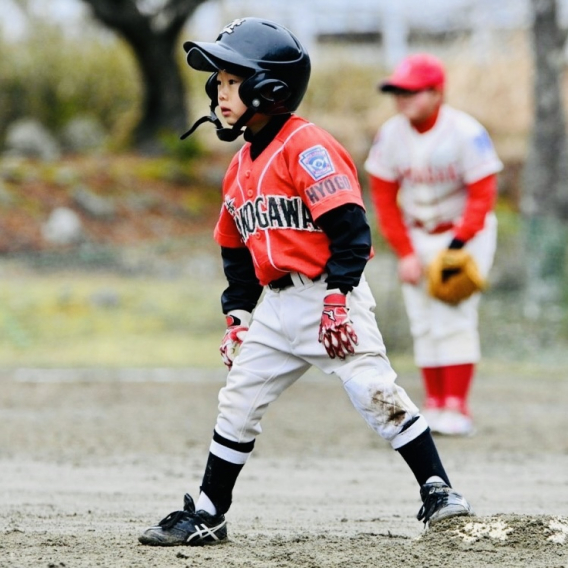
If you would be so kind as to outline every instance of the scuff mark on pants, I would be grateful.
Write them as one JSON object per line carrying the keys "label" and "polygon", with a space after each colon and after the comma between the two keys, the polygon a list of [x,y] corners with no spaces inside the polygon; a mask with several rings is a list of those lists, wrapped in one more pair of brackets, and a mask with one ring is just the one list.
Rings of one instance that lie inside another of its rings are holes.
{"label": "scuff mark on pants", "polygon": [[384,391],[376,391],[371,397],[372,403],[379,408],[379,415],[384,416],[387,422],[389,422],[395,425],[399,425],[403,423],[407,417],[407,408],[405,408],[402,400],[395,394],[391,396],[385,396]]}

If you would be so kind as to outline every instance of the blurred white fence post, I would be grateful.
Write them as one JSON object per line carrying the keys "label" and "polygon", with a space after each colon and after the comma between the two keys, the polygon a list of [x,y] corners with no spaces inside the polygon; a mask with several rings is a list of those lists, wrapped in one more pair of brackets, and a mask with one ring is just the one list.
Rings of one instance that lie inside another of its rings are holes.
{"label": "blurred white fence post", "polygon": [[408,47],[407,43],[408,25],[399,2],[387,2],[383,10],[383,21],[382,30],[384,51],[385,65],[390,69],[394,68],[406,55]]}

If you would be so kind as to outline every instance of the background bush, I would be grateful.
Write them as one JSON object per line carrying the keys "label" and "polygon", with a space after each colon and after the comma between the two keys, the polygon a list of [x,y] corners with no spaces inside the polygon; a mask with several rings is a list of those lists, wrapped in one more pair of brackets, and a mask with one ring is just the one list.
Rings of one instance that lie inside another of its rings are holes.
{"label": "background bush", "polygon": [[[127,44],[114,34],[94,24],[86,25],[79,36],[51,24],[38,21],[33,24],[33,35],[15,44],[0,40],[0,139],[4,137],[8,125],[16,119],[33,117],[57,135],[68,121],[77,116],[92,116],[100,122],[111,136],[115,148],[121,148],[139,115],[141,88],[136,62]],[[475,59],[466,38],[446,44],[426,47],[443,58],[448,68],[447,101],[480,119],[493,137],[501,157],[508,161],[523,160],[532,119],[531,99],[532,87],[531,53],[526,34],[520,33],[506,39],[507,49],[497,49],[484,60]],[[376,92],[376,83],[388,73],[382,66],[379,48],[367,47],[363,53],[345,45],[324,45],[314,54],[312,79],[306,97],[299,110],[303,115],[327,128],[346,145],[357,161],[361,161],[377,128],[393,111],[392,100]],[[190,71],[185,62],[180,39],[179,62],[187,88],[188,106],[192,120],[207,113],[209,102],[202,90],[207,74]],[[220,146],[211,128],[202,127],[195,138]]]}
{"label": "background bush", "polygon": [[86,33],[84,41],[69,37],[53,26],[39,25],[34,27],[34,34],[26,40],[15,44],[0,42],[0,74],[2,81],[0,88],[0,135],[4,136],[7,126],[18,118],[33,117],[54,133],[58,133],[69,120],[77,116],[92,116],[116,137],[122,137],[136,119],[139,107],[140,85],[134,61],[126,44],[114,37]]}

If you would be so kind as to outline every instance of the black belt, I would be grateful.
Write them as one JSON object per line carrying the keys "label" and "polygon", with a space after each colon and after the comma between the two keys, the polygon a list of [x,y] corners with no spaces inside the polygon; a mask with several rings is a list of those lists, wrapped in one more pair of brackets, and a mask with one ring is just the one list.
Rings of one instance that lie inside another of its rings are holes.
{"label": "black belt", "polygon": [[[287,273],[286,275],[280,278],[269,283],[268,285],[270,289],[280,291],[288,288],[294,286],[294,282],[290,273]],[[313,282],[317,282],[321,279],[321,275],[319,275],[311,279],[310,279],[305,276],[301,277]]]}

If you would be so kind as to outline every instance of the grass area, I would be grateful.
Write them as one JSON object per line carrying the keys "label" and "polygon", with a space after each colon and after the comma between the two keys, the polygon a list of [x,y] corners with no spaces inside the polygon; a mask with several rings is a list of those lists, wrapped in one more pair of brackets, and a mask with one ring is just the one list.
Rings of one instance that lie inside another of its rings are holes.
{"label": "grass area", "polygon": [[[115,273],[8,271],[0,265],[0,366],[5,368],[28,367],[66,368],[73,367],[146,367],[150,368],[171,367],[222,368],[218,348],[225,326],[219,299],[225,284],[221,278],[204,277],[195,273],[172,278],[123,276]],[[514,296],[489,292],[481,305],[480,324],[484,357],[480,368],[490,374],[505,371],[517,374],[521,378],[534,378],[544,373],[564,378],[567,363],[565,317],[560,318],[557,310],[539,320],[526,320]],[[401,373],[414,373],[410,338],[398,291],[388,296],[377,290],[377,316],[394,368]],[[376,281],[372,272],[367,278]]]}
{"label": "grass area", "polygon": [[179,366],[208,367],[219,362],[217,347],[224,330],[224,319],[220,310],[219,298],[223,284],[207,281],[181,278],[170,281],[156,278],[129,278],[112,275],[69,274],[35,275],[6,277],[0,287],[0,360],[3,367],[38,366],[52,367],[95,366],[113,367],[126,366]]}

